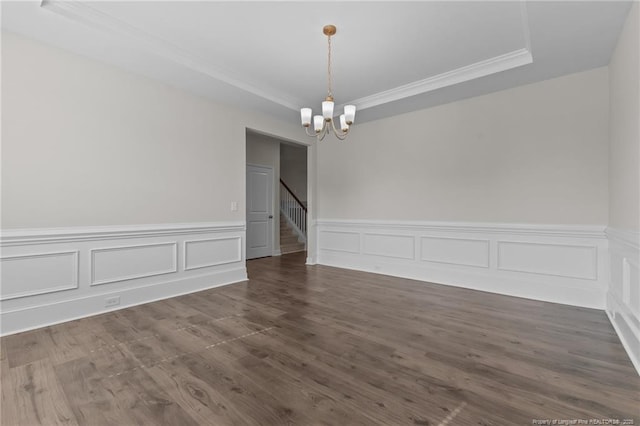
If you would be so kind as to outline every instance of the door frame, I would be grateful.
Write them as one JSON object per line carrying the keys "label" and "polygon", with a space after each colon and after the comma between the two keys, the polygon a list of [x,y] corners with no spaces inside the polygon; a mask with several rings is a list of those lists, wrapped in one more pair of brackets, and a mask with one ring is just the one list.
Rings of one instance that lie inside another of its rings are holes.
{"label": "door frame", "polygon": [[[307,252],[306,265],[315,265],[318,261],[318,239],[316,222],[317,218],[317,177],[318,173],[317,168],[318,144],[315,139],[304,137],[304,139],[297,139],[298,136],[288,137],[284,136],[280,133],[282,129],[260,129],[260,126],[252,126],[248,125],[243,127],[244,132],[245,150],[247,141],[247,132],[260,134],[284,141],[307,147],[307,206],[308,210],[307,219]],[[246,165],[251,164],[246,162],[246,155],[245,158],[245,178],[246,176]],[[276,213],[279,215],[279,201]],[[247,187],[245,181],[245,192]],[[279,246],[278,253],[273,255],[279,255]],[[279,189],[279,181],[277,186]],[[279,218],[277,222],[279,224]]]}

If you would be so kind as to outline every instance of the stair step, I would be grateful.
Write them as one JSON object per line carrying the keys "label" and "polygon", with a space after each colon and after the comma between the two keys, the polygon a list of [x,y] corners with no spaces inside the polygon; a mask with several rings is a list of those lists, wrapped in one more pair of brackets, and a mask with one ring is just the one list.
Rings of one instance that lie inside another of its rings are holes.
{"label": "stair step", "polygon": [[299,244],[297,243],[303,244],[305,243],[301,243],[298,241],[298,237],[294,236],[289,236],[291,237],[280,238],[280,245],[282,246],[286,244]]}
{"label": "stair step", "polygon": [[304,243],[299,243],[295,244],[291,244],[281,245],[281,253],[283,254],[297,252],[306,250],[305,249],[305,247]]}
{"label": "stair step", "polygon": [[280,234],[283,235],[296,235],[295,231],[293,229],[285,227],[281,227],[280,230]]}

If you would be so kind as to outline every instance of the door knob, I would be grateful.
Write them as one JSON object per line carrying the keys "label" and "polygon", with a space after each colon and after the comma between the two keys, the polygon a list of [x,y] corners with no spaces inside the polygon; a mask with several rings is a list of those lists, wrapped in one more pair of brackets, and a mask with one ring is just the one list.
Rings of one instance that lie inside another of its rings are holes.
{"label": "door knob", "polygon": [[271,219],[273,218],[273,215],[269,215],[268,218]]}

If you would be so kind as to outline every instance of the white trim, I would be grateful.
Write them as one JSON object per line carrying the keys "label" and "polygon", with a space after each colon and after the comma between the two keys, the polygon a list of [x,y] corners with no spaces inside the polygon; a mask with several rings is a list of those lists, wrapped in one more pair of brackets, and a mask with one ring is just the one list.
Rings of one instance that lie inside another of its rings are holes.
{"label": "white trim", "polygon": [[323,250],[330,251],[342,252],[347,253],[358,253],[362,250],[361,243],[361,237],[359,232],[344,231],[326,230],[321,230],[318,224],[318,234],[320,238],[323,233],[341,234],[350,235],[354,235],[358,237],[358,250],[348,249],[332,248],[324,247]]}
{"label": "white trim", "polygon": [[637,251],[640,251],[640,231],[634,230],[625,230],[614,228],[608,227],[605,232],[608,238],[616,242],[621,243],[628,246],[628,247]]}
{"label": "white trim", "polygon": [[[210,223],[174,224],[16,230],[4,231],[2,235],[2,254],[6,259],[20,258],[32,263],[24,266],[38,268],[38,256],[72,253],[76,261],[67,263],[76,280],[73,287],[50,288],[47,275],[36,274],[27,281],[19,275],[30,273],[31,269],[20,269],[15,271],[19,294],[2,294],[4,288],[0,288],[0,332],[6,334],[40,327],[191,292],[246,279],[244,252],[245,227],[244,222],[221,222],[216,224]],[[181,269],[180,251],[185,247],[185,241],[219,240],[220,239],[236,240],[238,244],[226,244],[215,254],[222,260],[231,260],[194,271]],[[140,250],[130,265],[136,268],[124,270],[118,261],[101,264],[100,254],[108,255],[117,250]],[[114,308],[105,306],[105,298],[109,296],[120,296],[121,304]],[[161,250],[159,259],[156,250]]]}
{"label": "white trim", "polygon": [[523,35],[525,43],[525,49],[532,53],[530,29],[527,6],[527,0],[520,0],[521,20],[523,31]]}
{"label": "white trim", "polygon": [[[120,19],[96,9],[79,0],[58,1],[42,0],[41,7],[73,21],[133,40],[136,45],[158,56],[187,68],[294,111],[298,111],[303,102],[278,92],[272,88],[265,89],[263,85],[240,80],[212,63],[209,59],[199,56],[176,45],[156,35],[151,34]],[[532,63],[529,23],[525,2],[521,2],[521,21],[525,46],[520,49],[480,61],[475,63],[350,101],[338,106],[335,110],[342,110],[345,104],[354,104],[361,110],[414,96],[508,70]]]}
{"label": "white trim", "polygon": [[[361,244],[361,251],[363,254],[375,256],[386,256],[401,259],[412,260],[416,260],[415,239],[413,235],[399,234],[381,233],[375,232],[363,232],[360,240]],[[371,249],[365,249],[365,240],[367,236],[376,237],[392,237],[409,240],[411,241],[411,256],[406,256],[399,254],[392,254],[386,255],[372,251]]]}
{"label": "white trim", "polygon": [[523,48],[465,66],[433,76],[350,101],[338,106],[336,110],[342,110],[345,104],[355,104],[358,109],[362,110],[425,93],[508,70],[532,63],[533,59],[531,52],[527,48]]}
{"label": "white trim", "polygon": [[[341,220],[317,220],[318,242],[317,263],[344,268],[384,274],[508,295],[571,305],[601,309],[605,307],[607,243],[603,226],[579,226],[490,223],[426,222],[404,221]],[[414,259],[406,257],[407,244],[388,244],[383,252],[372,253],[364,236],[373,233],[414,238]],[[498,262],[498,248],[501,242],[515,243],[519,246],[504,245],[514,265],[522,268],[508,270]],[[438,250],[438,244],[446,255],[443,262],[433,261],[424,255],[422,241],[426,238],[430,239],[429,250]],[[533,245],[545,255],[536,262],[531,263],[519,245]],[[470,241],[483,243],[482,247],[470,254],[464,247]],[[565,266],[559,257],[566,256],[573,260]],[[352,235],[350,239],[333,237],[342,233]],[[586,251],[576,254],[575,247],[585,248],[594,251]],[[469,259],[483,260],[481,266]]]}
{"label": "white trim", "polygon": [[129,225],[91,227],[47,228],[29,228],[0,230],[0,246],[4,247],[20,245],[35,244],[76,242],[88,240],[106,240],[151,237],[200,233],[240,232],[245,230],[245,221],[240,222],[183,223],[169,224]]}
{"label": "white trim", "polygon": [[74,258],[73,274],[74,278],[71,284],[62,286],[50,287],[44,290],[36,291],[28,291],[19,293],[15,293],[7,295],[0,294],[0,301],[8,300],[45,294],[58,292],[75,289],[79,287],[79,250],[72,250],[70,251],[49,252],[43,253],[32,253],[20,255],[6,256],[1,257],[0,261],[17,259],[34,258],[73,254]]}
{"label": "white trim", "polygon": [[[90,249],[90,286],[94,286],[118,282],[149,277],[178,272],[177,249],[177,242],[169,242],[120,246],[95,249]],[[173,253],[172,257],[173,263],[172,267],[164,270],[132,275],[110,279],[96,281],[95,277],[95,265],[96,261],[95,256],[96,252],[103,252],[152,247],[157,247],[160,246],[173,246]]]}
{"label": "white trim", "polygon": [[605,226],[595,225],[550,225],[503,223],[463,222],[417,221],[364,220],[326,219],[318,219],[315,225],[326,227],[340,227],[365,226],[369,228],[378,228],[398,230],[414,231],[419,229],[423,231],[479,233],[495,233],[517,235],[556,236],[561,237],[606,239]]}
{"label": "white trim", "polygon": [[[573,278],[593,280],[597,280],[598,278],[597,269],[598,259],[596,246],[592,246],[569,244],[548,243],[499,240],[497,243],[497,269],[507,271],[520,272],[568,278]],[[582,248],[591,250],[593,254],[592,264],[594,273],[594,276],[586,276],[566,275],[547,272],[536,271],[532,269],[524,269],[508,268],[501,265],[501,259],[500,250],[501,246],[510,244],[515,245],[531,245],[555,247]]]}
{"label": "white trim", "polygon": [[421,235],[418,242],[422,251],[422,243],[424,239],[435,239],[448,240],[465,241],[485,243],[487,251],[486,264],[474,264],[466,262],[452,262],[425,258],[421,250],[421,256],[420,260],[424,261],[462,266],[468,266],[481,268],[485,268],[485,269],[490,267],[490,241],[487,239],[483,239],[447,237],[437,236]]}
{"label": "white trim", "polygon": [[[640,357],[636,358],[632,349],[633,344],[636,348],[640,348],[640,337],[638,337],[638,330],[634,327],[629,327],[633,334],[624,333],[620,327],[616,319],[622,317],[622,320],[628,327],[630,323],[620,314],[616,314],[619,309],[619,305],[614,297],[609,296],[607,302],[608,308],[606,311],[607,316],[624,348],[639,376],[640,376]],[[633,339],[633,343],[628,341]]]}
{"label": "white trim", "polygon": [[[0,335],[4,336],[9,335],[110,312],[125,308],[139,305],[232,284],[247,280],[246,268],[243,266],[238,268],[179,279],[161,283],[155,283],[130,289],[109,292],[89,296],[63,300],[51,303],[38,304],[10,310],[3,310]],[[114,295],[118,295],[124,300],[131,300],[131,303],[125,303],[112,309],[104,309],[103,300]],[[148,299],[147,293],[150,288],[161,295]],[[37,319],[47,318],[43,321]]]}
{"label": "white trim", "polygon": [[467,267],[443,264],[427,265],[423,263],[409,262],[373,261],[363,256],[326,253],[321,250],[319,255],[318,264],[403,278],[411,279],[423,282],[469,289],[509,296],[582,307],[604,310],[605,291],[602,287],[590,281],[587,285],[565,283],[558,279],[554,280],[536,279],[526,274],[498,275],[489,270],[472,266]]}
{"label": "white trim", "polygon": [[[613,228],[607,228],[606,233],[609,240],[609,276],[606,311],[609,318],[632,363],[640,376],[640,231],[636,230]],[[631,298],[632,294],[636,299]]]}
{"label": "white trim", "polygon": [[[223,238],[197,239],[198,240],[185,240],[183,243],[183,269],[186,271],[203,268],[221,265],[238,262],[242,260],[242,246],[241,237],[225,237]],[[213,241],[222,241],[224,240],[233,240],[238,241],[237,259],[234,259],[226,261],[213,262],[205,264],[194,266],[187,266],[187,257],[188,245],[191,243],[195,243]]]}

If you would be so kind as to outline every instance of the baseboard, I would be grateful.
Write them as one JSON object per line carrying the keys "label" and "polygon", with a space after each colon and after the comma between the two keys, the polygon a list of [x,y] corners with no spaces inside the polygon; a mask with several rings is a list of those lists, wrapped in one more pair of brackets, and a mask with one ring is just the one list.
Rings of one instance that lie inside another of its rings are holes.
{"label": "baseboard", "polygon": [[[73,299],[62,300],[57,302],[30,306],[2,312],[2,322],[0,326],[0,334],[4,336],[92,316],[173,297],[227,285],[248,280],[245,267],[225,271],[206,274],[199,276],[152,284],[131,289],[109,292]],[[115,296],[120,297],[121,304],[114,308],[105,308],[104,300]]]}
{"label": "baseboard", "polygon": [[606,313],[613,327],[639,376],[640,374],[640,334],[637,328],[632,325],[633,324],[626,315],[620,313],[620,304],[612,298],[608,297],[607,308]]}
{"label": "baseboard", "polygon": [[559,285],[554,280],[534,279],[526,279],[514,276],[503,276],[490,272],[470,271],[459,268],[443,268],[395,263],[389,263],[345,257],[337,257],[330,255],[322,254],[319,263],[324,265],[410,279],[432,283],[476,290],[503,295],[568,305],[598,309],[604,309],[604,303],[605,291],[598,286],[579,286]]}
{"label": "baseboard", "polygon": [[[0,290],[0,334],[5,335],[123,308],[240,281],[247,279],[244,250],[245,230],[244,223],[222,223],[169,224],[81,228],[34,229],[2,231],[2,286]],[[117,296],[118,300],[106,301]]]}
{"label": "baseboard", "polygon": [[610,281],[607,296],[607,314],[631,361],[640,375],[640,231],[608,228],[606,232],[609,240],[609,249]]}
{"label": "baseboard", "polygon": [[318,263],[326,265],[389,275],[507,295],[589,308],[604,309],[607,278],[607,243],[603,226],[582,226],[423,222],[318,220]]}

